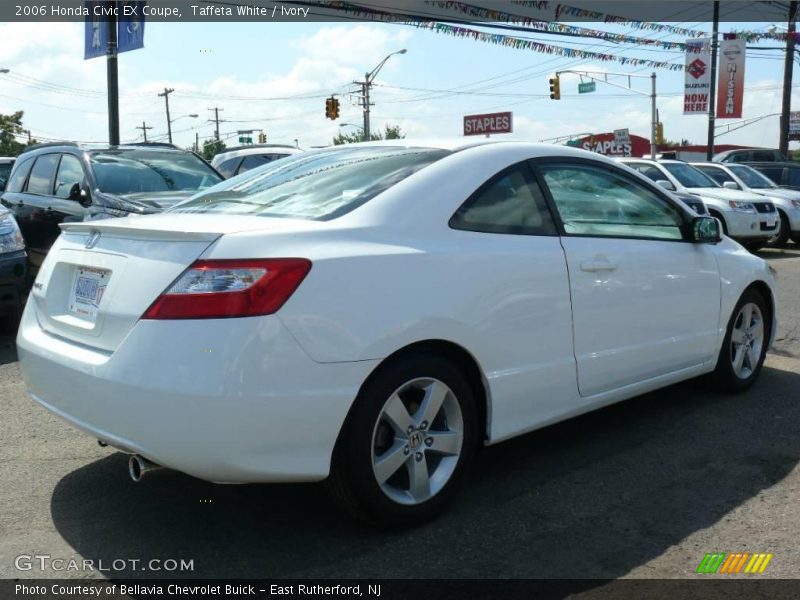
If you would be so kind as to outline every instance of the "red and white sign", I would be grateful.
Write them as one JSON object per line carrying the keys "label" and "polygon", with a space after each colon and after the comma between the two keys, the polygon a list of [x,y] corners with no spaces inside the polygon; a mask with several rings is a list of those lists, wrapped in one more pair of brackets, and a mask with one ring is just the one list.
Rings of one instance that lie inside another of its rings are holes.
{"label": "red and white sign", "polygon": [[717,91],[717,111],[716,115],[718,119],[742,118],[746,41],[742,39],[725,39],[720,43],[719,62],[719,75]]}
{"label": "red and white sign", "polygon": [[615,134],[615,132],[592,135],[582,138],[570,144],[576,147],[608,156],[642,156],[649,155],[650,149],[650,141],[643,137],[633,134],[629,134],[627,141],[620,141]]}
{"label": "red and white sign", "polygon": [[688,39],[686,43],[684,109],[684,114],[707,114],[709,110],[709,102],[711,78],[710,38]]}
{"label": "red and white sign", "polygon": [[483,135],[505,133],[512,133],[512,112],[495,113],[464,116],[463,126],[464,136],[475,135]]}

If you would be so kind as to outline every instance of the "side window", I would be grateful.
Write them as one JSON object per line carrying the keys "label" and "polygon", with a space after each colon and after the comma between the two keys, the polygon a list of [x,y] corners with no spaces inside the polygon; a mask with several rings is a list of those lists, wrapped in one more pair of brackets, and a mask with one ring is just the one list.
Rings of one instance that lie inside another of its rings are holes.
{"label": "side window", "polygon": [[58,154],[45,154],[38,157],[31,171],[26,191],[31,194],[46,195],[51,195],[53,178],[54,173],[59,156]]}
{"label": "side window", "polygon": [[490,233],[541,235],[556,235],[556,230],[542,191],[536,182],[527,164],[519,163],[498,174],[482,185],[456,212],[450,219],[449,225],[454,229]]}
{"label": "side window", "polygon": [[763,167],[758,169],[761,173],[770,179],[775,183],[779,185],[782,184],[783,167]]}
{"label": "side window", "polygon": [[653,181],[668,180],[666,176],[657,168],[651,165],[644,163],[629,163],[628,165]]}
{"label": "side window", "polygon": [[763,161],[770,162],[776,160],[775,153],[771,151],[752,151],[752,161]]}
{"label": "side window", "polygon": [[63,154],[61,159],[56,176],[55,185],[55,196],[62,198],[68,198],[72,186],[76,183],[82,184],[84,180],[84,173],[83,168],[78,158],[68,154]]}
{"label": "side window", "polygon": [[241,156],[229,159],[222,162],[216,167],[217,171],[223,175],[223,177],[228,178],[232,177],[236,173],[236,168],[241,160]]}
{"label": "side window", "polygon": [[271,161],[271,155],[250,155],[245,157],[240,166],[238,170],[237,174],[240,174],[251,169],[261,166]]}
{"label": "side window", "polygon": [[800,169],[794,168],[787,168],[788,174],[788,185],[795,187],[800,187]]}
{"label": "side window", "polygon": [[721,185],[726,182],[735,182],[735,180],[727,173],[721,169],[716,168],[712,167],[707,167],[697,166],[697,168],[707,175],[714,179],[715,181]]}
{"label": "side window", "polygon": [[563,223],[566,234],[606,237],[627,237],[680,240],[683,236],[681,228],[683,221],[680,211],[654,192],[620,173],[591,166],[546,164],[540,167]]}
{"label": "side window", "polygon": [[21,192],[28,175],[34,162],[34,158],[28,158],[20,162],[17,162],[6,187],[6,191],[13,192]]}

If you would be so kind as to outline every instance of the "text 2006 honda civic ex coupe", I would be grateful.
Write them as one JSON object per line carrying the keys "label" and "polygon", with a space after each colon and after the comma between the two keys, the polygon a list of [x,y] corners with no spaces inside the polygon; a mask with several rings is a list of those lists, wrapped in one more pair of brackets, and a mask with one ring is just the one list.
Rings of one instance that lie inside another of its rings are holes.
{"label": "text 2006 honda civic ex coupe", "polygon": [[131,454],[134,478],[151,462],[215,482],[327,481],[335,499],[374,524],[409,525],[434,516],[453,496],[477,448],[647,391],[704,374],[718,388],[736,392],[754,383],[775,330],[775,279],[767,264],[720,234],[718,220],[698,216],[652,182],[624,166],[581,150],[516,142],[420,143],[403,140],[323,149],[289,157],[216,185],[160,215],[67,224],[43,265],[29,299],[18,335],[19,357],[30,394],[37,402],[83,431]]}

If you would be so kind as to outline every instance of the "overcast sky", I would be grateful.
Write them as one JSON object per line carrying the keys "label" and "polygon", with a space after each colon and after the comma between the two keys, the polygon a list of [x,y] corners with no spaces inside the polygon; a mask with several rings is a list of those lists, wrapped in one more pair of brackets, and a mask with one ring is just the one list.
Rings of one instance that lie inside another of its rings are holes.
{"label": "overcast sky", "polygon": [[[408,137],[461,136],[463,115],[510,109],[514,114],[514,133],[503,137],[533,140],[586,132],[599,133],[626,127],[636,134],[649,137],[650,98],[598,84],[596,93],[577,95],[577,78],[562,80],[562,101],[525,95],[548,95],[548,79],[554,71],[569,68],[648,74],[651,69],[562,58],[447,36],[398,24],[146,23],[145,48],[119,55],[122,141],[141,140],[140,124],[147,122],[149,139],[166,139],[165,101],[156,94],[168,86],[176,91],[169,97],[175,143],[189,147],[198,131],[201,141],[214,135],[210,107],[222,108],[220,129],[224,138],[240,129],[263,129],[272,143],[292,143],[296,138],[302,147],[329,144],[340,123],[362,124],[362,111],[347,92],[387,54],[405,47],[409,52],[389,59],[373,87],[373,131],[387,123],[400,125]],[[24,124],[38,138],[107,141],[105,58],[83,60],[83,24],[74,23],[14,24],[0,24],[0,67],[11,71],[0,79],[0,113],[25,110]],[[747,50],[744,118],[751,118],[781,111],[782,51]],[[705,116],[682,116],[683,73],[657,69],[660,113],[667,139],[705,143],[707,122]],[[597,40],[574,41],[532,33],[528,37],[563,46],[682,63],[682,52],[616,46]],[[718,143],[777,146],[778,118],[772,117],[718,138]],[[341,119],[335,123],[324,118],[324,96],[334,93],[341,98]],[[666,34],[617,27],[608,30],[673,41],[686,41]],[[723,23],[720,32],[743,29],[763,30],[771,24]],[[680,26],[709,32],[710,23],[689,23]],[[649,80],[632,80],[638,89],[649,92]],[[583,27],[608,28],[601,24],[579,23]],[[776,47],[780,42],[762,42],[759,47]],[[793,105],[800,109],[798,94],[793,93]]]}

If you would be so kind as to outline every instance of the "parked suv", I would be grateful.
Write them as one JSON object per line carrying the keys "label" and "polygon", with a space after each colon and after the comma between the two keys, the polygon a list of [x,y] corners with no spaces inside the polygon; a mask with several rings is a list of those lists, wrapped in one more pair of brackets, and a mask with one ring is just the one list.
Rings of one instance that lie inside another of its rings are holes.
{"label": "parked suv", "polygon": [[18,157],[0,202],[12,211],[18,223],[28,249],[32,270],[36,271],[60,232],[59,224],[63,223],[159,212],[201,190],[222,181],[222,177],[202,159],[192,153],[167,145],[130,145],[112,146],[101,144],[51,143],[33,146]]}
{"label": "parked suv", "polygon": [[800,243],[800,191],[779,187],[765,175],[745,164],[717,163],[693,163],[697,168],[713,178],[724,187],[750,192],[769,198],[777,208],[780,218],[780,224],[778,234],[770,241],[770,245],[782,246],[791,238]]}
{"label": "parked suv", "polygon": [[725,151],[717,154],[713,157],[713,162],[728,163],[739,163],[752,161],[767,162],[783,162],[788,161],[786,157],[780,150],[774,149],[752,148],[750,149],[741,149]]}
{"label": "parked suv", "polygon": [[800,190],[800,162],[790,162],[751,162],[747,164],[767,177],[780,187],[796,190]]}
{"label": "parked suv", "polygon": [[27,289],[27,260],[24,242],[17,224],[12,214],[0,206],[0,332],[10,328],[9,325],[15,323],[20,314]]}
{"label": "parked suv", "polygon": [[258,145],[248,145],[228,149],[216,155],[211,163],[226,179],[245,172],[253,168],[258,167],[278,159],[302,152],[302,150],[293,146],[273,144],[262,144]]}
{"label": "parked suv", "polygon": [[659,161],[635,158],[618,159],[653,180],[663,187],[672,191],[691,194],[701,197],[710,214],[720,220],[725,234],[735,239],[753,251],[766,244],[768,240],[776,235],[779,229],[779,216],[773,203],[762,196],[721,187],[713,179],[686,162],[675,160],[663,160]]}

